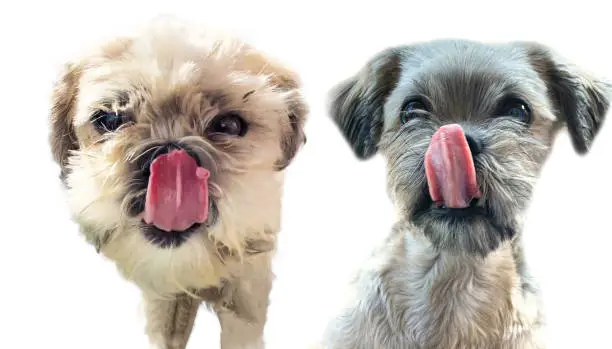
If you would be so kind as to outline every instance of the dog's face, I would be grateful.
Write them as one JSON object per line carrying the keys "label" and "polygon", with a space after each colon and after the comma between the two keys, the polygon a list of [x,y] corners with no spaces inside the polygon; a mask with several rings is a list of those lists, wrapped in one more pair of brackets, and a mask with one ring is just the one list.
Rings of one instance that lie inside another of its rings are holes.
{"label": "dog's face", "polygon": [[70,64],[54,88],[51,118],[51,142],[55,159],[60,164],[72,214],[89,241],[116,262],[122,273],[142,286],[161,293],[209,286],[215,277],[214,262],[218,246],[226,252],[242,254],[251,240],[266,239],[278,231],[283,171],[304,141],[303,126],[306,110],[299,93],[297,76],[236,39],[196,31],[179,24],[162,22],[154,24],[139,36],[117,39],[80,60]]}
{"label": "dog's face", "polygon": [[447,40],[393,48],[380,53],[369,62],[358,75],[340,85],[334,92],[330,113],[359,158],[366,159],[380,151],[387,161],[389,193],[401,216],[428,239],[435,248],[456,252],[483,255],[497,248],[500,243],[517,235],[536,180],[558,130],[566,125],[576,151],[582,154],[587,152],[603,121],[609,102],[609,86],[580,72],[575,68],[563,62],[546,48],[537,44],[520,42],[490,45],[473,42]]}

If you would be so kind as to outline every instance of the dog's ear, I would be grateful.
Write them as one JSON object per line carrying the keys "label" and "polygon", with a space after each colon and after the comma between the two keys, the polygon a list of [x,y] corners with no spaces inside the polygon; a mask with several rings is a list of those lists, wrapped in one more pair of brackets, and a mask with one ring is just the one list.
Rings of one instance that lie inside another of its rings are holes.
{"label": "dog's ear", "polygon": [[574,148],[578,154],[584,154],[588,152],[603,123],[609,108],[612,85],[608,82],[593,77],[582,71],[577,67],[569,63],[546,47],[535,43],[519,43],[527,48],[529,59],[536,70],[547,84],[550,96],[556,107],[559,119],[566,123]]}
{"label": "dog's ear", "polygon": [[278,160],[276,166],[278,171],[282,171],[292,162],[298,151],[306,142],[306,137],[304,128],[306,119],[308,112],[308,108],[300,91],[301,81],[296,73],[269,61],[268,68],[274,70],[274,72],[271,78],[277,88],[286,93],[288,128],[284,133],[281,140],[281,145],[283,153],[282,158]]}
{"label": "dog's ear", "polygon": [[245,59],[239,63],[241,68],[258,74],[267,75],[274,86],[286,95],[287,111],[287,128],[283,133],[281,140],[281,144],[283,155],[276,163],[277,170],[282,171],[289,165],[302,145],[306,144],[306,138],[304,128],[305,123],[308,112],[308,108],[300,91],[301,82],[297,74],[280,63],[245,45],[244,48],[246,50]]}
{"label": "dog's ear", "polygon": [[67,164],[70,151],[78,149],[78,144],[72,121],[76,96],[78,92],[78,82],[80,75],[80,68],[75,64],[66,64],[58,79],[54,82],[51,99],[50,124],[50,135],[49,140],[54,160],[60,165],[61,173],[60,179],[64,180],[67,173]]}
{"label": "dog's ear", "polygon": [[308,109],[298,89],[293,89],[292,94],[288,99],[288,119],[290,130],[283,137],[281,141],[282,143],[283,157],[277,161],[277,168],[279,171],[285,169],[291,162],[302,145],[306,144],[306,137],[304,129],[304,126]]}
{"label": "dog's ear", "polygon": [[335,87],[331,92],[329,104],[329,112],[334,122],[339,128],[355,154],[360,159],[367,159],[376,154],[383,126],[383,111],[385,102],[388,96],[397,84],[401,70],[401,57],[399,48],[389,48],[377,54],[354,76]]}

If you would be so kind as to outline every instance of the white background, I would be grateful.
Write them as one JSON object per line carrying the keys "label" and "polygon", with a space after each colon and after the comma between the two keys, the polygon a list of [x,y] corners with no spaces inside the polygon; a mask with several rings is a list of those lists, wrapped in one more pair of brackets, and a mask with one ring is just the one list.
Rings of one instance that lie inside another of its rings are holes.
{"label": "white background", "polygon": [[[104,37],[130,30],[159,13],[174,13],[191,20],[233,31],[301,72],[312,111],[307,128],[309,141],[289,171],[286,186],[283,229],[276,265],[277,280],[273,292],[266,335],[269,349],[306,348],[306,343],[317,338],[352,271],[386,233],[392,221],[392,210],[386,196],[382,158],[359,163],[328,118],[323,105],[330,86],[355,72],[372,54],[389,45],[438,38],[464,38],[489,41],[534,40],[546,43],[589,70],[612,77],[612,53],[610,49],[610,10],[588,1],[447,2],[421,1],[392,3],[368,0],[364,4],[331,2],[207,1],[71,1],[3,2],[0,9],[0,99],[2,103],[0,137],[3,158],[0,167],[0,348],[147,348],[138,290],[118,275],[113,264],[97,255],[82,239],[68,214],[46,140],[50,85],[62,62]],[[534,199],[527,233],[527,255],[542,283],[551,324],[551,348],[611,348],[610,244],[612,232],[610,216],[612,123],[607,123],[589,156],[581,158],[574,154],[565,135],[561,135]],[[188,348],[218,348],[218,325],[214,315],[201,311]]]}

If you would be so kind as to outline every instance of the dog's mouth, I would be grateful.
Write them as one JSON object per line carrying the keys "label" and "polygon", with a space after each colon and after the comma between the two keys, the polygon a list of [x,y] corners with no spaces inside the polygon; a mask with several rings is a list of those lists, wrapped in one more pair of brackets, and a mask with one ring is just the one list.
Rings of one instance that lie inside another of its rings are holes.
{"label": "dog's mouth", "polygon": [[[187,241],[195,234],[200,233],[213,226],[218,222],[218,209],[215,203],[212,199],[209,202],[209,213],[206,221],[199,223],[197,222],[182,230],[171,230],[169,231],[161,229],[153,224],[147,223],[144,219],[144,214],[142,213],[137,216],[140,220],[139,226],[142,233],[149,242],[161,248],[177,248]],[[138,200],[142,202],[142,206],[144,207],[144,195]]]}
{"label": "dog's mouth", "polygon": [[177,248],[187,241],[190,237],[197,233],[214,226],[217,222],[218,218],[218,210],[216,205],[213,200],[209,201],[208,217],[203,223],[197,222],[182,230],[169,230],[162,229],[153,224],[148,223],[143,219],[143,215],[140,215],[140,228],[146,239],[150,242],[161,248]]}
{"label": "dog's mouth", "polygon": [[201,223],[196,223],[184,230],[180,231],[166,231],[159,228],[154,225],[145,223],[143,220],[141,226],[141,230],[147,240],[152,243],[161,248],[175,248],[181,246],[185,242],[201,227]]}
{"label": "dog's mouth", "polygon": [[426,215],[434,216],[439,219],[444,219],[449,218],[454,220],[462,217],[487,216],[490,214],[484,197],[476,198],[472,199],[467,206],[459,208],[452,207],[448,207],[445,203],[440,201],[436,202],[432,200],[428,193],[428,189],[424,188],[423,193],[415,206],[412,216],[413,220],[417,221],[421,218]]}
{"label": "dog's mouth", "polygon": [[138,191],[140,195],[133,200],[129,210],[131,215],[141,220],[141,227],[148,240],[162,247],[176,247],[182,243],[203,225],[209,225],[215,221],[211,214],[215,207],[209,188],[208,180],[210,176],[210,171],[201,166],[198,158],[192,153],[181,148],[170,146],[160,151],[155,152],[145,164],[139,170],[141,187]]}
{"label": "dog's mouth", "polygon": [[159,156],[150,164],[150,173],[146,195],[143,220],[166,232],[177,231],[184,231],[197,223],[202,223],[207,220],[209,213],[209,197],[208,180],[210,173],[208,169],[199,166],[194,157],[183,150],[174,150]]}
{"label": "dog's mouth", "polygon": [[441,201],[437,202],[430,201],[430,205],[429,209],[434,210],[441,212],[445,212],[452,215],[461,215],[475,213],[482,213],[486,209],[485,204],[485,200],[482,196],[478,198],[473,198],[466,207],[456,208],[451,207],[447,207],[445,203]]}
{"label": "dog's mouth", "polygon": [[467,138],[460,125],[454,124],[440,127],[433,136],[424,158],[425,171],[430,199],[438,206],[453,209],[471,209],[478,205],[478,201],[482,196],[478,184],[472,151]]}
{"label": "dog's mouth", "polygon": [[479,187],[472,150],[461,126],[454,124],[440,127],[433,136],[424,158],[425,175],[427,184],[415,208],[414,215],[419,216],[428,213],[440,218],[447,217],[465,217],[486,214],[486,203]]}

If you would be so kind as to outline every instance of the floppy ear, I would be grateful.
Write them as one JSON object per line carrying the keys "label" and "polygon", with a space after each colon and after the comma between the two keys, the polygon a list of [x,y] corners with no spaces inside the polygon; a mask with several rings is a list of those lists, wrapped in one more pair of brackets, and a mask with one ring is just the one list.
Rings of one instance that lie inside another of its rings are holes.
{"label": "floppy ear", "polygon": [[288,101],[289,106],[288,107],[289,113],[288,115],[290,130],[282,137],[281,144],[283,151],[283,157],[277,161],[277,170],[284,170],[292,161],[300,147],[306,143],[306,137],[304,129],[304,126],[308,109],[300,94],[297,89],[294,89],[291,96]]}
{"label": "floppy ear", "polygon": [[286,93],[287,113],[288,129],[283,132],[281,143],[283,154],[282,158],[277,161],[276,165],[277,171],[282,171],[290,164],[302,145],[306,143],[306,138],[304,130],[304,126],[308,112],[308,108],[300,91],[301,82],[298,75],[278,62],[266,57],[260,52],[245,45],[245,50],[247,50],[244,61],[240,62],[241,67],[255,73],[269,76],[271,83],[280,91]]}
{"label": "floppy ear", "polygon": [[74,104],[78,90],[78,82],[80,74],[79,68],[75,65],[71,64],[67,64],[61,73],[60,77],[53,86],[50,117],[50,136],[49,140],[54,160],[60,165],[61,171],[60,177],[63,181],[67,173],[67,162],[70,151],[78,149],[78,144],[72,121],[72,115],[74,111]]}
{"label": "floppy ear", "polygon": [[358,74],[332,89],[329,109],[332,119],[340,129],[356,156],[361,159],[367,159],[373,156],[377,151],[383,125],[383,107],[388,96],[395,87],[398,81],[401,69],[401,60],[399,48],[390,48],[379,53],[367,62]]}
{"label": "floppy ear", "polygon": [[584,154],[588,152],[604,121],[609,107],[612,90],[612,85],[608,82],[593,77],[560,58],[549,49],[536,43],[523,43],[527,48],[532,64],[547,84],[551,98],[557,109],[559,119],[566,123],[574,148],[578,154]]}
{"label": "floppy ear", "polygon": [[267,68],[273,71],[271,78],[273,82],[279,89],[287,94],[286,99],[288,115],[287,114],[289,128],[283,135],[281,139],[281,145],[283,153],[283,157],[276,162],[277,170],[282,171],[291,163],[301,146],[306,143],[306,139],[304,126],[308,112],[308,108],[300,91],[301,83],[297,74],[290,70],[285,68],[274,62],[268,61]]}

